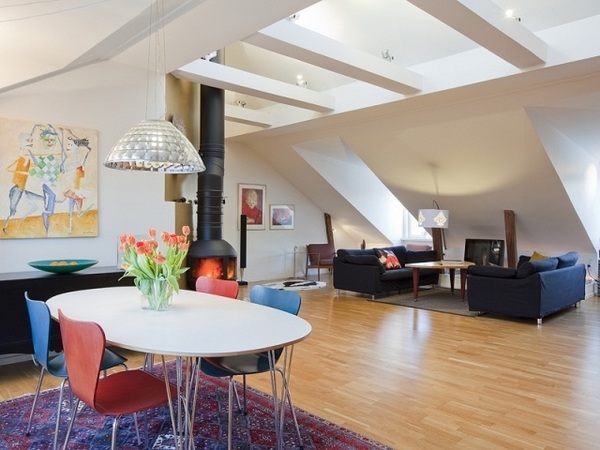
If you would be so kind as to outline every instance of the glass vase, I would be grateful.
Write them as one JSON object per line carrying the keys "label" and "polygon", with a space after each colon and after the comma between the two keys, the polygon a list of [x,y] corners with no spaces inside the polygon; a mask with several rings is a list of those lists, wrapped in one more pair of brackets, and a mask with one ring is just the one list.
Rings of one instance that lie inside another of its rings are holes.
{"label": "glass vase", "polygon": [[167,279],[159,278],[155,279],[138,279],[137,286],[141,293],[142,308],[151,310],[162,311],[166,310],[171,302],[173,294],[173,288],[170,284]]}

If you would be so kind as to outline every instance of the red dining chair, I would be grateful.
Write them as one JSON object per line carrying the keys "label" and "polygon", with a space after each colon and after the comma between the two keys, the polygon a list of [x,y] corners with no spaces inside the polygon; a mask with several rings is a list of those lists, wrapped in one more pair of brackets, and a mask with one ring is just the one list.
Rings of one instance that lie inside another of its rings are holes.
{"label": "red dining chair", "polygon": [[[59,320],[71,390],[77,399],[74,405],[63,448],[66,450],[79,405],[81,401],[102,415],[113,416],[111,450],[115,450],[118,426],[118,422],[121,416],[147,410],[163,404],[169,403],[173,428],[175,430],[174,411],[169,400],[176,395],[176,387],[169,385],[170,393],[167,390],[165,381],[143,370],[130,370],[110,374],[103,378],[99,377],[100,367],[106,343],[105,333],[97,323],[70,319],[59,310]],[[138,444],[142,443],[138,432]]]}
{"label": "red dining chair", "polygon": [[[52,320],[50,310],[44,301],[30,299],[27,290],[24,295],[29,315],[34,353],[34,359],[40,366],[40,373],[37,386],[32,405],[26,432],[29,435],[35,410],[43,379],[46,372],[56,377],[63,379],[60,386],[53,444],[53,450],[57,448],[58,436],[61,414],[62,399],[65,386],[68,380],[67,370],[63,351],[50,357],[50,336]],[[106,376],[106,370],[120,365],[127,369],[126,358],[109,349],[105,349],[100,369]]]}
{"label": "red dining chair", "polygon": [[239,291],[239,284],[234,280],[221,279],[204,276],[201,276],[197,278],[195,286],[196,291],[213,294],[236,299]]}

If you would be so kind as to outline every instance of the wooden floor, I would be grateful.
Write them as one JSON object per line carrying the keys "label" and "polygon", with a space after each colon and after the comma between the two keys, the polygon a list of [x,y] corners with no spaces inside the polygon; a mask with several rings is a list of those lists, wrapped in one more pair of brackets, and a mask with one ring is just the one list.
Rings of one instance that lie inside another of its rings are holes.
{"label": "wooden floor", "polygon": [[[585,300],[578,309],[573,308],[546,318],[540,328],[531,320],[516,320],[490,316],[466,317],[371,302],[365,297],[348,292],[337,293],[331,287],[331,280],[326,277],[328,288],[302,292],[303,301],[300,314],[312,324],[313,332],[309,338],[295,347],[291,388],[296,406],[366,436],[398,449],[553,449],[586,450],[600,447],[600,301],[597,296]],[[31,362],[0,367],[0,398],[5,399],[35,390],[37,371]],[[268,379],[262,376],[251,376],[248,383],[268,392]],[[133,366],[142,362],[138,355],[127,353]],[[47,377],[46,387],[58,385],[51,377]],[[243,288],[240,298],[248,293]]]}

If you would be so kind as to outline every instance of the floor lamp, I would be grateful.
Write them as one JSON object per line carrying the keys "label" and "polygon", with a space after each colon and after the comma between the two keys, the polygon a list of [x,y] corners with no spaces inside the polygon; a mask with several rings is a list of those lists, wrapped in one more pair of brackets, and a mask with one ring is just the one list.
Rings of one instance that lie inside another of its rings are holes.
{"label": "floor lamp", "polygon": [[430,228],[433,240],[434,249],[437,254],[438,260],[443,260],[444,252],[447,249],[446,244],[444,229],[448,228],[449,216],[449,211],[440,209],[435,199],[433,202],[434,209],[420,209],[418,213],[418,225],[425,228]]}

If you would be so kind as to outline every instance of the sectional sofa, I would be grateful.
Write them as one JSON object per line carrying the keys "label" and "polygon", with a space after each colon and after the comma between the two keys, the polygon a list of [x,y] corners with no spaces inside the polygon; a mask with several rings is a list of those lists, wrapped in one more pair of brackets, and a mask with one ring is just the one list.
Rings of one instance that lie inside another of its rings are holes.
{"label": "sectional sofa", "polygon": [[[407,263],[431,261],[436,261],[436,252],[432,250],[420,251],[412,251],[403,246],[394,246],[380,249],[338,249],[333,261],[333,284],[335,289],[351,291],[370,295],[372,299],[405,290],[412,290],[412,269],[404,267]],[[437,284],[439,279],[439,269],[420,269],[419,286]]]}
{"label": "sectional sofa", "polygon": [[579,303],[585,296],[585,284],[586,270],[584,264],[577,264],[579,253],[572,251],[560,256],[536,260],[532,260],[530,256],[521,256],[516,269],[494,266],[470,266],[467,273],[467,283],[469,310],[484,313],[493,313],[509,316],[537,319],[537,323],[541,325],[543,318],[551,314]]}

